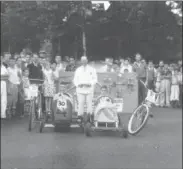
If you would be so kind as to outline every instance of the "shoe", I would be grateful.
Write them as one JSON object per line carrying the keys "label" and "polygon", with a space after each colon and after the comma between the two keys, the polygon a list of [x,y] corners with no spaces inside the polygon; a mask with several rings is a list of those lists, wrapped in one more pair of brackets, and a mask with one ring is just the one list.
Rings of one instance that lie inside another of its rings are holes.
{"label": "shoe", "polygon": [[152,118],[154,117],[153,114],[150,114],[149,117]]}

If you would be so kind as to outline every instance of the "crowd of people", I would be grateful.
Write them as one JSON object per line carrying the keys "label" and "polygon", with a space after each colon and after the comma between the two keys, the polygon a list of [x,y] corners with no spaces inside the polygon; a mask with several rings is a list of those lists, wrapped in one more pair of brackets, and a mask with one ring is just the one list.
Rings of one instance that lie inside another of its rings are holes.
{"label": "crowd of people", "polygon": [[[63,61],[61,56],[57,55],[54,61],[50,61],[50,57],[46,57],[41,53],[38,54],[34,53],[23,53],[11,55],[10,53],[4,53],[1,57],[1,77],[6,76],[8,77],[6,82],[1,78],[1,118],[10,118],[17,115],[24,117],[24,107],[26,94],[30,84],[30,79],[39,79],[43,81],[43,94],[46,99],[45,102],[50,103],[52,98],[56,92],[57,88],[55,81],[57,81],[59,77],[60,72],[68,71],[75,72],[79,65],[74,57],[66,57],[65,61]],[[146,62],[138,52],[135,56],[135,60],[133,63],[129,58],[114,60],[111,58],[106,58],[104,65],[97,70],[99,72],[115,72],[121,74],[129,72],[134,72],[137,74],[137,78],[145,83],[147,87],[158,92],[162,92],[156,106],[165,107],[172,107],[176,108],[181,107],[182,103],[182,59],[176,63],[166,64],[161,60],[157,66],[151,61]],[[144,88],[144,86],[139,84],[139,103],[143,101],[146,95]],[[91,66],[95,67],[95,62],[91,62]],[[45,108],[49,110],[51,108],[47,107]]]}

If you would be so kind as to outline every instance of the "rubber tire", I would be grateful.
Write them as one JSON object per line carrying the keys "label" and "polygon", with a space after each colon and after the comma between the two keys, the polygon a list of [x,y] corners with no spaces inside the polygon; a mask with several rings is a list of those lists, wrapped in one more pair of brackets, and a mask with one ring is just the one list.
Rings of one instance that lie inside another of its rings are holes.
{"label": "rubber tire", "polygon": [[91,137],[91,125],[88,121],[85,125],[84,131],[85,135],[85,136],[90,137]]}
{"label": "rubber tire", "polygon": [[[138,106],[132,114],[128,123],[128,133],[132,135],[136,135],[143,129],[147,122],[149,117],[149,109],[147,105],[143,104],[139,106]],[[133,131],[131,130],[132,124],[133,119],[135,115],[139,108],[140,110],[141,107],[145,107],[147,112],[143,122],[139,129],[138,129],[135,131]]]}
{"label": "rubber tire", "polygon": [[122,129],[119,130],[119,134],[121,138],[128,138],[128,131],[127,130],[122,128]]}
{"label": "rubber tire", "polygon": [[33,113],[35,113],[35,106],[34,101],[31,101],[30,106],[29,118],[29,122],[28,131],[31,132],[32,130],[33,118],[32,120],[33,116]]}
{"label": "rubber tire", "polygon": [[40,121],[40,125],[39,132],[42,133],[43,131],[44,126],[44,122],[42,121]]}

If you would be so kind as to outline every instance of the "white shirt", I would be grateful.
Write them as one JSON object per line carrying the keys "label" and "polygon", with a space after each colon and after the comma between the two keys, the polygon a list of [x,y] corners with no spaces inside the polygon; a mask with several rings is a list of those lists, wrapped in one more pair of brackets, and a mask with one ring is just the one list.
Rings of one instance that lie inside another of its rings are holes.
{"label": "white shirt", "polygon": [[1,75],[8,75],[8,72],[5,66],[2,64],[1,67]]}
{"label": "white shirt", "polygon": [[8,69],[9,79],[8,80],[13,84],[18,84],[16,85],[20,84],[20,80],[18,76],[18,74],[19,70],[15,68],[8,67],[7,71]]}
{"label": "white shirt", "polygon": [[124,73],[124,70],[127,69],[130,74],[132,71],[132,66],[130,65],[125,65],[123,64],[120,70],[120,73]]}
{"label": "white shirt", "polygon": [[[86,94],[92,93],[94,90],[94,86],[97,82],[97,75],[96,70],[92,67],[88,65],[85,66],[87,67],[81,66],[80,67],[76,69],[74,77],[74,84],[76,87],[76,91],[77,93]],[[81,85],[83,84],[91,84],[91,87],[82,87],[82,88],[77,85]]]}

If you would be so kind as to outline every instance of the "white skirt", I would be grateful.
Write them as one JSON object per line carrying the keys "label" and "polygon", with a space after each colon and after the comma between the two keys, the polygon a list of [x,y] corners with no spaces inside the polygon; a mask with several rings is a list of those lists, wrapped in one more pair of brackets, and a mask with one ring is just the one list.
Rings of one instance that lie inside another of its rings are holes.
{"label": "white skirt", "polygon": [[179,101],[179,91],[180,93],[179,89],[179,85],[173,85],[172,84],[171,89],[170,101]]}

